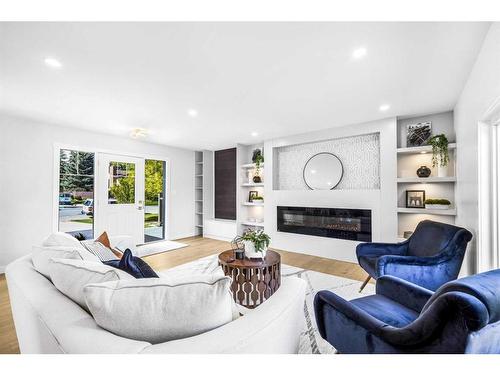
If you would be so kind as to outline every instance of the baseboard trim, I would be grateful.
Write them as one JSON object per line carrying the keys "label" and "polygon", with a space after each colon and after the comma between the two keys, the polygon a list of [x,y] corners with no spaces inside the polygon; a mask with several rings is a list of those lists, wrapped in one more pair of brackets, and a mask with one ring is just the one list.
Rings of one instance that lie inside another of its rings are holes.
{"label": "baseboard trim", "polygon": [[227,238],[213,235],[205,234],[203,234],[203,237],[206,238],[222,241],[231,242],[232,240],[231,238]]}

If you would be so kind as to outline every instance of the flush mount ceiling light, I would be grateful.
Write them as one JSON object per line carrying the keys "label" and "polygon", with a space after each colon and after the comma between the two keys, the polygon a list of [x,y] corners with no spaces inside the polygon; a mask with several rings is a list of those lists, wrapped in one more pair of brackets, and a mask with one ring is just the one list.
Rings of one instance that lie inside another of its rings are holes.
{"label": "flush mount ceiling light", "polygon": [[142,128],[135,128],[131,131],[130,136],[131,138],[136,139],[143,138],[147,137],[148,133],[148,132],[146,129]]}
{"label": "flush mount ceiling light", "polygon": [[384,104],[380,106],[379,109],[379,110],[383,112],[387,111],[390,107],[390,105],[386,104]]}
{"label": "flush mount ceiling light", "polygon": [[352,54],[353,59],[359,60],[360,59],[366,56],[367,52],[367,49],[364,47],[360,47],[356,49],[355,49]]}
{"label": "flush mount ceiling light", "polygon": [[257,137],[258,135],[258,133],[254,131],[254,132],[251,133],[252,138],[253,137]]}
{"label": "flush mount ceiling light", "polygon": [[62,63],[58,60],[52,57],[46,57],[44,60],[45,65],[46,65],[51,68],[58,69],[62,68]]}
{"label": "flush mount ceiling light", "polygon": [[189,116],[194,118],[198,116],[198,111],[194,109],[189,109],[187,112]]}

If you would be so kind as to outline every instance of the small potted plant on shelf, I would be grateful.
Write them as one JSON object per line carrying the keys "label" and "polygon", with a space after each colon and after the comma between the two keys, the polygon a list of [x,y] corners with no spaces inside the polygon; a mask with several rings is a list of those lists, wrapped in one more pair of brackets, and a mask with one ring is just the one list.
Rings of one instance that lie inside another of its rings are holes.
{"label": "small potted plant on shelf", "polygon": [[447,177],[447,166],[449,162],[448,144],[449,144],[447,137],[443,134],[439,134],[434,136],[429,139],[428,144],[432,146],[432,166],[438,168],[438,177]]}
{"label": "small potted plant on shelf", "polygon": [[260,171],[261,165],[264,161],[264,157],[263,157],[261,149],[256,149],[253,151],[252,162],[255,163],[255,166],[253,181],[255,183],[261,183],[262,179],[260,175]]}
{"label": "small potted plant on shelf", "polygon": [[441,210],[449,209],[451,205],[450,201],[446,199],[426,199],[425,201],[425,205],[426,209],[443,209]]}
{"label": "small potted plant on shelf", "polygon": [[257,230],[251,229],[246,229],[241,236],[237,236],[234,241],[241,241],[244,243],[245,253],[246,258],[264,258],[266,254],[268,247],[270,243],[270,237],[261,229]]}
{"label": "small potted plant on shelf", "polygon": [[252,202],[257,203],[263,203],[264,201],[264,197],[260,196],[255,196],[252,198]]}

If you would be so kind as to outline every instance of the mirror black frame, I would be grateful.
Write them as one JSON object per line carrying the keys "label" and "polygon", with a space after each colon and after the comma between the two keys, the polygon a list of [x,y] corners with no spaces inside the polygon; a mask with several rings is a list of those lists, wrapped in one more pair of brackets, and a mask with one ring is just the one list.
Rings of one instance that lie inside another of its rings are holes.
{"label": "mirror black frame", "polygon": [[[304,182],[309,189],[312,190],[332,190],[336,188],[339,185],[343,178],[344,173],[344,169],[343,164],[339,157],[332,153],[328,152],[322,152],[315,154],[308,159],[303,168],[303,178]],[[329,189],[315,189],[310,186],[307,182],[305,174],[305,170],[309,162],[315,157],[322,154],[327,154],[332,156],[338,160],[340,164],[341,168],[341,175],[339,180],[336,185],[333,186]]]}

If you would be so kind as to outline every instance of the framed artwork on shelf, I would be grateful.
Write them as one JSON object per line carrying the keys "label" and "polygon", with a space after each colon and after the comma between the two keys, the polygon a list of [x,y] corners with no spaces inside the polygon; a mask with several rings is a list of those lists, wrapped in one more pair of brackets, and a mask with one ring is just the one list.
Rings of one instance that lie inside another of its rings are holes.
{"label": "framed artwork on shelf", "polygon": [[426,145],[432,134],[432,124],[429,120],[429,122],[424,122],[413,124],[409,124],[407,127],[407,147],[416,147]]}
{"label": "framed artwork on shelf", "polygon": [[425,191],[423,190],[407,190],[406,193],[406,207],[409,208],[420,208],[424,209],[425,207]]}
{"label": "framed artwork on shelf", "polygon": [[258,196],[258,191],[249,191],[249,195],[248,200],[249,202],[253,202],[253,199]]}

